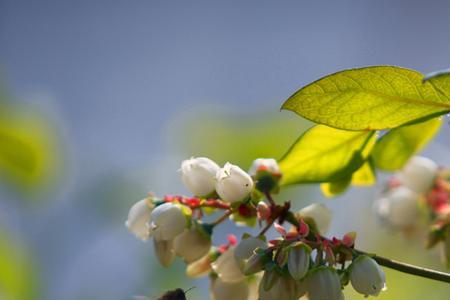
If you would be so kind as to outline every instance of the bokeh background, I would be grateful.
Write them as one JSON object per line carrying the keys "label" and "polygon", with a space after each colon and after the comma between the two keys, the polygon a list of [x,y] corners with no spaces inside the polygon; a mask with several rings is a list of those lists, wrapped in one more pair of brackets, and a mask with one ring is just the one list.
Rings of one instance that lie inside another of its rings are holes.
{"label": "bokeh background", "polygon": [[[34,1],[0,0],[0,300],[87,300],[132,299],[132,295],[147,295],[153,300],[167,289],[197,287],[188,294],[188,299],[208,299],[208,281],[186,279],[182,262],[177,261],[173,268],[164,269],[157,264],[150,243],[142,243],[129,234],[123,224],[130,206],[151,191],[160,194],[187,193],[176,172],[182,158],[205,155],[221,163],[229,161],[247,168],[255,157],[280,157],[294,140],[311,124],[288,112],[280,112],[279,108],[286,98],[300,87],[326,74],[347,68],[380,64],[392,64],[428,72],[449,67],[450,1],[388,1],[153,1],[149,0],[85,1],[46,0]],[[316,185],[291,188],[280,196],[280,200],[292,200],[298,208],[312,202],[324,202],[332,208],[335,217],[331,234],[341,235],[350,230],[358,230],[358,247],[412,263],[442,270],[437,251],[424,251],[421,238],[409,239],[380,227],[370,212],[377,188],[354,188],[343,196],[330,200],[325,199]],[[388,290],[378,299],[448,299],[449,285],[388,271]],[[446,124],[437,138],[424,152],[442,165],[450,165],[450,127]],[[235,229],[231,225],[220,228],[215,241],[224,242],[226,232]],[[364,298],[347,288],[347,299]]]}

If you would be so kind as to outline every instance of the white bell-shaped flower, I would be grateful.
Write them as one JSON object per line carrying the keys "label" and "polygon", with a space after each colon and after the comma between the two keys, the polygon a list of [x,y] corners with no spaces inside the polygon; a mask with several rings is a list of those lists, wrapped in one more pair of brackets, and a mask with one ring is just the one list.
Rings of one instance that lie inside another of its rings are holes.
{"label": "white bell-shaped flower", "polygon": [[244,278],[239,281],[233,282],[228,282],[224,281],[219,277],[211,280],[210,289],[210,298],[213,300],[247,300],[249,296],[249,287],[246,279]]}
{"label": "white bell-shaped flower", "polygon": [[344,298],[341,288],[341,284],[339,276],[334,269],[327,267],[319,267],[311,272],[306,279],[307,290],[308,300],[343,300]]}
{"label": "white bell-shaped flower", "polygon": [[199,259],[209,252],[211,245],[211,237],[200,225],[194,224],[191,228],[183,230],[185,231],[177,236],[174,241],[174,248],[177,255],[183,258],[186,263],[190,263],[195,261]]}
{"label": "white bell-shaped flower", "polygon": [[224,167],[219,170],[216,174],[216,183],[215,185],[216,191],[222,200],[226,201],[231,203],[243,200],[249,196],[253,188],[254,183],[251,177],[247,173],[237,166],[231,164],[227,162]]}
{"label": "white bell-shaped flower", "polygon": [[201,197],[205,197],[212,194],[215,190],[215,176],[217,172],[220,168],[216,163],[208,158],[202,157],[188,159],[182,162],[180,171],[182,180],[186,187],[195,195]]}
{"label": "white bell-shaped flower", "polygon": [[220,255],[218,259],[212,263],[212,269],[217,273],[219,278],[224,282],[236,282],[240,281],[245,278],[244,274],[242,272],[236,259],[234,254],[235,252],[235,246],[230,246],[224,253]]}
{"label": "white bell-shaped flower", "polygon": [[173,240],[161,240],[153,239],[154,244],[154,248],[157,259],[158,259],[162,266],[167,267],[171,265],[174,260],[176,256],[174,249],[174,245]]}
{"label": "white bell-shaped flower", "polygon": [[366,296],[372,295],[373,296],[377,296],[382,291],[386,289],[386,279],[384,271],[380,267],[375,260],[367,256],[360,256],[355,259],[351,266],[350,280],[353,287],[356,291]]}
{"label": "white bell-shaped flower", "polygon": [[301,243],[292,247],[289,251],[288,256],[288,263],[287,261],[288,269],[290,274],[295,280],[299,280],[303,278],[307,273],[309,268],[311,248],[305,244]]}
{"label": "white bell-shaped flower", "polygon": [[244,270],[247,260],[253,255],[255,250],[258,248],[262,249],[266,249],[267,247],[267,243],[259,237],[248,236],[244,236],[235,249],[234,254],[236,260],[242,271],[243,270]]}
{"label": "white bell-shaped flower", "polygon": [[141,200],[134,204],[131,208],[128,215],[128,219],[125,223],[125,225],[131,233],[133,233],[137,237],[144,241],[148,239],[150,233],[147,224],[150,220],[151,213],[154,206],[150,198],[145,199]]}
{"label": "white bell-shaped flower", "polygon": [[428,158],[420,156],[413,156],[408,162],[400,172],[398,176],[400,180],[405,186],[419,194],[426,193],[433,187],[435,181],[438,174],[438,166],[435,162]]}
{"label": "white bell-shaped flower", "polygon": [[189,264],[186,268],[186,275],[192,278],[197,278],[205,276],[209,274],[212,270],[211,265],[211,261],[212,255],[210,252],[201,258]]}
{"label": "white bell-shaped flower", "polygon": [[418,201],[419,195],[403,185],[390,190],[383,196],[374,202],[374,208],[375,212],[381,220],[391,226],[402,228],[413,225],[417,220],[419,213]]}
{"label": "white bell-shaped flower", "polygon": [[272,158],[259,158],[254,160],[249,170],[249,174],[254,177],[257,173],[257,172],[261,170],[269,172],[274,174],[278,174],[280,173],[280,169],[278,164],[276,160]]}
{"label": "white bell-shaped flower", "polygon": [[158,240],[171,240],[183,232],[186,227],[187,219],[183,212],[182,208],[179,205],[171,203],[165,203],[158,206],[152,211],[150,219],[150,223],[147,224],[153,237]]}
{"label": "white bell-shaped flower", "polygon": [[296,280],[289,276],[283,276],[276,273],[276,278],[270,289],[266,290],[262,284],[260,284],[259,291],[259,299],[262,300],[297,300],[301,297],[306,294],[306,286],[305,282]]}
{"label": "white bell-shaped flower", "polygon": [[332,214],[331,210],[327,208],[324,204],[320,203],[314,203],[301,209],[298,213],[299,216],[313,219],[318,229],[320,234],[325,234],[329,230],[331,223],[332,218]]}

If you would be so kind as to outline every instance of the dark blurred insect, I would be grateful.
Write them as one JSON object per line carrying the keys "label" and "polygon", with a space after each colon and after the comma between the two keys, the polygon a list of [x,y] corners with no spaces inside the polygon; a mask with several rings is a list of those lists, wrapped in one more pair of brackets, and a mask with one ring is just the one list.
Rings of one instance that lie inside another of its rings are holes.
{"label": "dark blurred insect", "polygon": [[[186,300],[186,293],[194,288],[193,286],[185,291],[183,289],[179,288],[165,292],[162,296],[154,300]],[[144,296],[134,296],[134,299],[137,300],[153,300],[148,297]]]}

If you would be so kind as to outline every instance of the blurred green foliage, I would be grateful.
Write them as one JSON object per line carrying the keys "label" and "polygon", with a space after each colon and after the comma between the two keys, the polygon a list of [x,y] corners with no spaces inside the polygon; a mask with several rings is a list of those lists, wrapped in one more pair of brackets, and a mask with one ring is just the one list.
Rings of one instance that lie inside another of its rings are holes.
{"label": "blurred green foliage", "polygon": [[9,300],[26,300],[39,299],[38,292],[38,275],[36,267],[33,262],[32,258],[24,246],[13,239],[3,230],[0,233],[0,299]]}

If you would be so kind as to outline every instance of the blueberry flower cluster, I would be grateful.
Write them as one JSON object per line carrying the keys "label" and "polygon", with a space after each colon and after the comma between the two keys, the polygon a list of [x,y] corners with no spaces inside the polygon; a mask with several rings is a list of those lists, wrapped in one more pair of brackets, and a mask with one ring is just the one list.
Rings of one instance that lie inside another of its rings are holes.
{"label": "blueberry flower cluster", "polygon": [[425,219],[429,229],[428,246],[430,248],[438,244],[441,245],[443,260],[449,269],[450,267],[450,185],[448,181],[450,179],[450,175],[448,171],[440,167],[433,161],[425,157],[415,156],[407,163],[403,169],[393,176],[379,198],[374,203],[374,211],[383,224],[394,229],[403,231],[409,233],[416,231],[420,226],[422,219]]}
{"label": "blueberry flower cluster", "polygon": [[[355,233],[348,233],[341,239],[334,237],[329,239],[324,236],[330,226],[331,212],[324,204],[312,204],[296,212],[291,211],[290,201],[279,205],[272,197],[279,191],[279,183],[282,175],[275,159],[256,159],[248,172],[230,163],[220,166],[208,158],[200,157],[183,161],[180,169],[181,179],[193,196],[166,196],[161,198],[151,195],[131,206],[125,226],[140,240],[152,239],[156,256],[162,265],[168,267],[179,256],[186,264],[186,275],[195,278],[205,276],[210,277],[210,294],[212,300],[295,300],[305,297],[311,300],[339,300],[344,299],[343,288],[350,283],[356,291],[366,296],[370,295],[377,296],[385,287],[385,274],[373,259],[354,250]],[[256,235],[244,234],[240,240],[230,234],[225,244],[213,246],[211,240],[214,228],[229,219],[238,225],[254,226],[258,223],[262,230]],[[281,237],[267,241],[266,232],[273,227]],[[219,218],[213,218],[217,213]]]}

